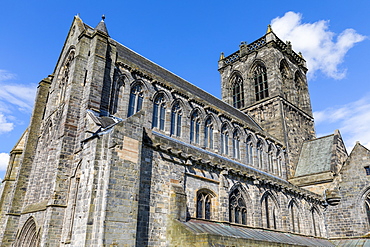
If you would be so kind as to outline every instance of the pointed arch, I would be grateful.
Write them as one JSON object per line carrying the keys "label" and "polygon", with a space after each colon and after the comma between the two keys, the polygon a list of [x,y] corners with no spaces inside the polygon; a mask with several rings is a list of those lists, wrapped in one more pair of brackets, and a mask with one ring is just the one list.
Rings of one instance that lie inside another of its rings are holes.
{"label": "pointed arch", "polygon": [[279,206],[278,202],[276,198],[271,192],[272,191],[267,191],[262,195],[261,199],[262,217],[262,226],[266,228],[278,229],[279,225]]}
{"label": "pointed arch", "polygon": [[253,139],[254,139],[252,135],[248,135],[247,139],[246,140],[246,160],[247,164],[254,165],[254,143]]}
{"label": "pointed arch", "polygon": [[153,101],[153,111],[152,124],[152,128],[157,128],[160,130],[164,131],[165,127],[165,117],[167,100],[164,93],[162,92],[160,92],[156,94]]}
{"label": "pointed arch", "polygon": [[39,230],[36,224],[34,217],[30,216],[24,224],[16,239],[16,240],[13,246],[16,247],[38,247],[40,244],[40,237]]}
{"label": "pointed arch", "polygon": [[313,206],[310,211],[311,213],[312,226],[311,226],[314,236],[318,236],[320,237],[322,236],[321,219],[322,219],[321,216],[320,212],[316,206]]}
{"label": "pointed arch", "polygon": [[109,107],[109,112],[112,114],[116,114],[118,110],[119,105],[123,105],[124,89],[126,83],[129,79],[129,76],[125,73],[121,73],[118,68],[116,68],[114,73],[116,74],[116,78],[113,83],[113,85],[111,91]]}
{"label": "pointed arch", "polygon": [[258,167],[262,169],[263,168],[264,156],[264,144],[263,140],[259,139],[258,140],[256,146],[257,165]]}
{"label": "pointed arch", "polygon": [[212,121],[212,117],[211,116],[207,116],[205,120],[204,127],[204,146],[207,148],[213,148],[214,136],[214,121]]}
{"label": "pointed arch", "polygon": [[201,114],[200,110],[196,108],[196,109],[193,110],[190,117],[190,141],[191,143],[200,144],[200,134],[201,118]]}
{"label": "pointed arch", "polygon": [[216,194],[212,191],[204,188],[197,191],[197,197],[196,195],[197,201],[196,208],[197,206],[196,213],[196,218],[199,218],[206,219],[210,220],[212,216],[212,199],[216,197]]}
{"label": "pointed arch", "polygon": [[266,66],[260,61],[256,61],[252,67],[251,71],[251,75],[253,79],[254,84],[255,100],[259,101],[268,97],[269,97],[268,80],[267,75],[267,71]]}
{"label": "pointed arch", "polygon": [[238,159],[240,159],[240,146],[241,134],[239,129],[237,128],[236,127],[233,133],[233,137],[232,139],[233,141],[232,146],[233,144],[233,158]]}
{"label": "pointed arch", "polygon": [[170,132],[171,136],[175,136],[180,137],[182,132],[182,126],[183,108],[180,100],[175,100],[174,103],[171,108],[171,127]]}
{"label": "pointed arch", "polygon": [[248,193],[240,183],[236,183],[231,189],[229,195],[229,221],[233,223],[242,224],[244,225],[251,224],[251,212],[249,212],[248,208],[250,208],[251,201],[250,197]]}
{"label": "pointed arch", "polygon": [[289,202],[288,207],[290,222],[291,229],[290,229],[292,232],[301,233],[301,215],[300,208],[296,200],[294,198]]}
{"label": "pointed arch", "polygon": [[223,123],[221,127],[221,154],[229,155],[229,127],[228,123]]}
{"label": "pointed arch", "polygon": [[134,83],[133,83],[130,90],[130,94],[128,112],[128,117],[129,117],[141,110],[143,104],[144,94],[144,87],[142,82],[138,81]]}
{"label": "pointed arch", "polygon": [[68,84],[70,79],[71,73],[72,62],[74,61],[75,53],[75,49],[74,47],[70,47],[68,52],[64,59],[63,63],[59,71],[58,78],[58,96],[57,103],[60,104],[64,102]]}

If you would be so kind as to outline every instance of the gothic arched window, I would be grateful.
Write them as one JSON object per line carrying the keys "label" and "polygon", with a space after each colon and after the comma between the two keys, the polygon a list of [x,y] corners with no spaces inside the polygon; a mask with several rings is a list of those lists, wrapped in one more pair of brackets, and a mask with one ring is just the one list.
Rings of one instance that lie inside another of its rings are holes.
{"label": "gothic arched window", "polygon": [[233,157],[237,159],[240,159],[240,139],[238,131],[236,130],[233,134]]}
{"label": "gothic arched window", "polygon": [[132,115],[141,110],[143,101],[143,90],[141,85],[139,84],[137,84],[133,86],[130,92],[129,106],[128,113],[128,117],[132,116]]}
{"label": "gothic arched window", "polygon": [[258,167],[262,168],[263,166],[263,145],[262,141],[259,141],[256,148],[257,154],[257,163]]}
{"label": "gothic arched window", "polygon": [[24,224],[24,225],[21,230],[13,246],[24,246],[35,247],[40,246],[40,235],[35,222],[33,218],[31,216]]}
{"label": "gothic arched window", "polygon": [[294,201],[292,200],[290,203],[288,208],[289,208],[291,228],[292,232],[300,233],[300,215],[298,207]]}
{"label": "gothic arched window", "polygon": [[367,217],[367,221],[370,228],[370,193],[366,196],[365,201],[365,206],[364,204],[365,208]]}
{"label": "gothic arched window", "polygon": [[246,143],[246,158],[247,164],[251,164],[252,165],[254,164],[253,159],[253,144],[250,137],[248,137]]}
{"label": "gothic arched window", "polygon": [[267,192],[262,199],[261,203],[262,209],[263,226],[267,228],[270,228],[277,229],[277,208],[276,204],[273,199],[270,193]]}
{"label": "gothic arched window", "polygon": [[227,126],[225,125],[224,125],[221,130],[221,153],[224,154],[228,155],[229,151],[228,149],[229,149],[228,142],[229,144],[229,135],[227,130]]}
{"label": "gothic arched window", "polygon": [[60,71],[59,78],[60,76],[59,83],[59,94],[58,103],[63,103],[65,99],[65,96],[70,76],[71,65],[75,55],[75,51],[73,49],[69,54]]}
{"label": "gothic arched window", "polygon": [[232,81],[232,91],[233,105],[234,107],[239,109],[243,107],[244,107],[244,101],[243,84],[243,80],[238,74],[234,75],[231,81]]}
{"label": "gothic arched window", "polygon": [[204,143],[205,147],[212,148],[213,148],[213,126],[211,118],[208,118],[205,123],[204,134]]}
{"label": "gothic arched window", "polygon": [[200,117],[198,111],[194,111],[192,115],[191,116],[190,133],[190,141],[193,143],[199,144],[200,136],[199,138],[200,130]]}
{"label": "gothic arched window", "polygon": [[313,232],[315,236],[321,236],[320,221],[319,213],[318,213],[317,209],[313,207],[311,210],[312,222],[312,226]]}
{"label": "gothic arched window", "polygon": [[197,207],[196,216],[197,218],[210,219],[211,217],[211,200],[212,196],[211,194],[204,191],[200,192],[199,192],[197,196]]}
{"label": "gothic arched window", "polygon": [[154,102],[153,111],[153,117],[152,126],[153,128],[156,127],[160,129],[160,130],[164,130],[165,124],[165,103],[166,103],[163,95],[162,94],[157,96]]}
{"label": "gothic arched window", "polygon": [[239,189],[235,189],[230,195],[229,200],[229,217],[230,222],[247,225],[247,207],[244,199]]}
{"label": "gothic arched window", "polygon": [[169,134],[180,137],[181,135],[182,117],[182,110],[179,102],[175,102],[177,103],[172,107],[171,116],[171,133]]}
{"label": "gothic arched window", "polygon": [[255,89],[256,101],[262,100],[263,99],[269,97],[268,89],[267,76],[266,69],[264,66],[260,65],[258,65],[254,70],[253,74]]}

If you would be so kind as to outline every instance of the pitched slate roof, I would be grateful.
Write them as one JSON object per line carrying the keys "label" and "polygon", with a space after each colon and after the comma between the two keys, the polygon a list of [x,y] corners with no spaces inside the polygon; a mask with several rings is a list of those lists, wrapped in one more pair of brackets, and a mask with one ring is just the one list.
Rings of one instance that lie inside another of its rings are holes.
{"label": "pitched slate roof", "polygon": [[301,151],[295,174],[295,178],[296,177],[324,172],[331,170],[331,162],[333,151],[334,135],[330,135],[324,137],[318,138],[304,143]]}
{"label": "pitched slate roof", "polygon": [[324,239],[305,236],[288,233],[279,232],[270,230],[250,228],[245,226],[240,226],[232,225],[225,223],[219,223],[193,219],[182,223],[195,234],[205,234],[216,235],[226,237],[239,238],[245,239],[247,243],[248,240],[278,243],[282,246],[284,244],[296,246],[313,246],[317,247],[320,246],[325,247],[336,246],[328,240]]}

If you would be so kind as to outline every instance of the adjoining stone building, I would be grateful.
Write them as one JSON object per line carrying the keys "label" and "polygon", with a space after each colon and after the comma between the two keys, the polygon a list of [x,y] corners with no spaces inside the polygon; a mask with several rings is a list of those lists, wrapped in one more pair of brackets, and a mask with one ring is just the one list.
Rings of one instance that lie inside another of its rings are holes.
{"label": "adjoining stone building", "polygon": [[11,157],[0,195],[0,246],[333,246],[342,244],[367,243],[366,235],[369,230],[370,208],[370,151],[358,143],[349,156],[338,130],[331,136],[316,138],[306,75],[307,70],[304,58],[292,50],[289,42],[283,43],[269,27],[263,37],[249,44],[243,42],[238,51],[226,57],[222,53],[218,63],[221,76],[222,100],[216,98],[143,57],[110,38],[103,19],[94,29],[75,16],[53,74],[39,82],[34,110],[29,127],[11,152]]}

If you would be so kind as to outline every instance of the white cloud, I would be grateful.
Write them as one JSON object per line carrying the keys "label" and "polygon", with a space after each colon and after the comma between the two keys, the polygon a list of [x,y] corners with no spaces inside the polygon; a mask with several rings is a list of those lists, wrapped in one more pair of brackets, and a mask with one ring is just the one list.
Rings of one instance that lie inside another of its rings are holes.
{"label": "white cloud", "polygon": [[0,153],[0,171],[6,171],[6,170],[9,160],[10,157],[8,153]]}
{"label": "white cloud", "polygon": [[356,43],[363,41],[366,37],[357,33],[354,29],[346,29],[341,33],[338,36],[329,30],[329,21],[325,20],[321,20],[313,23],[302,23],[302,16],[300,13],[288,12],[282,17],[277,17],[271,21],[271,25],[274,32],[278,37],[284,41],[291,41],[293,48],[296,52],[301,51],[307,63],[309,71],[308,77],[312,77],[319,70],[329,77],[336,79],[340,79],[344,78],[347,70],[338,68],[338,67],[343,61],[344,57],[348,51]]}
{"label": "white cloud", "polygon": [[0,112],[0,134],[4,133],[9,132],[14,129],[14,124],[10,122],[8,122],[6,117]]}
{"label": "white cloud", "polygon": [[21,121],[13,115],[18,111],[29,113],[31,112],[34,103],[34,99],[36,91],[36,84],[25,85],[12,83],[7,82],[10,80],[15,80],[17,76],[5,70],[0,69],[0,134],[12,131],[16,121]]}
{"label": "white cloud", "polygon": [[368,95],[357,101],[349,103],[345,105],[335,107],[326,109],[322,111],[314,112],[314,115],[316,126],[323,126],[326,124],[335,124],[340,131],[344,140],[349,144],[347,148],[351,149],[358,140],[360,143],[370,149],[370,95]]}

